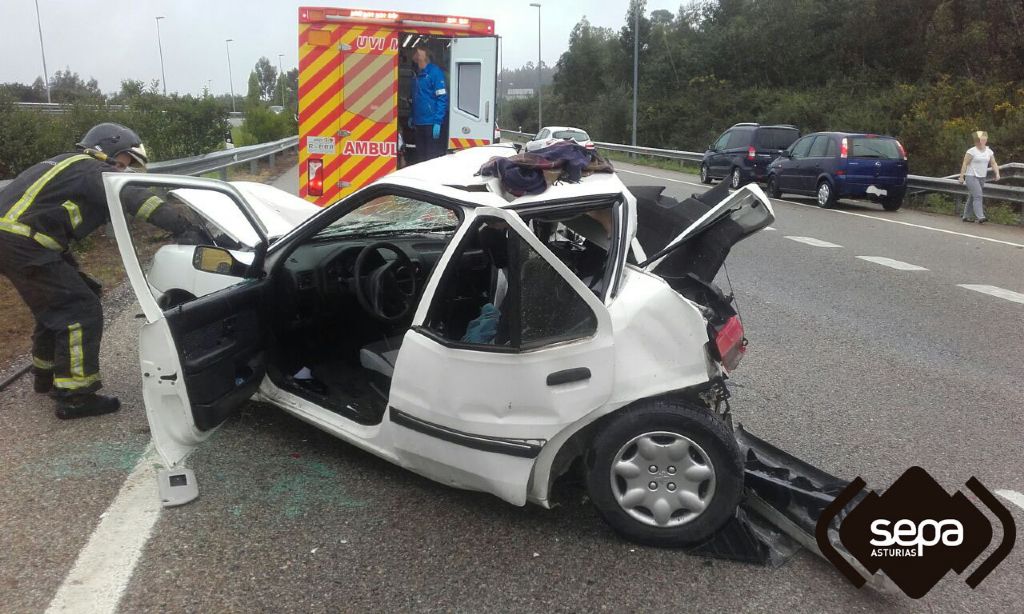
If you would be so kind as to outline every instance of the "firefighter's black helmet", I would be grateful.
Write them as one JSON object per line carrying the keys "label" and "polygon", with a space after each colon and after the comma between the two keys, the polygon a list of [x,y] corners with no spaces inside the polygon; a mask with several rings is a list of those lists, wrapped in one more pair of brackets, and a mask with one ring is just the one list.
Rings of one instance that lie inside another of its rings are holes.
{"label": "firefighter's black helmet", "polygon": [[81,149],[90,149],[98,151],[111,158],[122,152],[129,154],[138,165],[144,168],[148,162],[148,156],[140,137],[136,132],[120,124],[107,122],[96,125],[85,134],[76,146]]}

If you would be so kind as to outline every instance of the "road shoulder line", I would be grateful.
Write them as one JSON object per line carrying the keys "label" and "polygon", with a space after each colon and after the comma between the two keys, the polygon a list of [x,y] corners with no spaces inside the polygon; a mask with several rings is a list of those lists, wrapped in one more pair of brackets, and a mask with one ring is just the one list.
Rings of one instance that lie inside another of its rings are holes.
{"label": "road shoulder line", "polygon": [[108,508],[52,600],[45,613],[111,614],[115,612],[161,511],[157,488],[155,464],[160,462],[154,448],[150,443]]}

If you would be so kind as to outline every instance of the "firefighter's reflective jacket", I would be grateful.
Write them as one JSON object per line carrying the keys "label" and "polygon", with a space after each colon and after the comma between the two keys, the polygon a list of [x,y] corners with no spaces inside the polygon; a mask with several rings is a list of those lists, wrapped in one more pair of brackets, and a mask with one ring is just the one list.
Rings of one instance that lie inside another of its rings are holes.
{"label": "firefighter's reflective jacket", "polygon": [[[71,241],[83,238],[110,220],[102,177],[103,172],[117,172],[110,165],[85,154],[61,154],[31,167],[23,172],[0,192],[0,231],[29,238],[48,250],[59,252],[67,250]],[[121,199],[128,214],[176,234],[184,232],[191,227],[181,208],[167,205],[162,199],[146,189],[138,188],[127,188]]]}

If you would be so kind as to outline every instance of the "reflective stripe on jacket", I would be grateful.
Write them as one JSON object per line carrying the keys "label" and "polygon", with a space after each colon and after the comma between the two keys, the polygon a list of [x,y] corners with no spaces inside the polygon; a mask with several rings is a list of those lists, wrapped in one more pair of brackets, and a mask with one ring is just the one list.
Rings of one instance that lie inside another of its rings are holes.
{"label": "reflective stripe on jacket", "polygon": [[[26,169],[0,192],[0,231],[33,239],[42,246],[55,251],[65,251],[73,239],[82,239],[109,220],[109,212],[102,177],[102,173],[116,171],[110,165],[84,154],[61,154]],[[164,227],[153,215],[164,202],[149,191],[141,188],[128,188],[122,195],[122,202],[128,214]],[[174,220],[167,229],[176,232],[185,228]]]}

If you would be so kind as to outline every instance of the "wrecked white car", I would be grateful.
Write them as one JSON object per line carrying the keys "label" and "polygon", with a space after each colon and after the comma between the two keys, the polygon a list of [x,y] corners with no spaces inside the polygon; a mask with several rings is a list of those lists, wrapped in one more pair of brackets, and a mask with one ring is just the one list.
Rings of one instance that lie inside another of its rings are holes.
{"label": "wrecked white car", "polygon": [[[289,232],[276,232],[256,198],[272,205],[296,198],[264,187],[257,194],[225,182],[172,176],[105,175],[111,218],[131,282],[146,317],[139,339],[144,400],[154,442],[169,468],[161,488],[166,505],[181,503],[197,495],[193,474],[180,466],[192,449],[251,398],[270,403],[351,444],[446,485],[491,493],[511,503],[550,506],[554,480],[571,469],[583,472],[592,501],[608,524],[631,540],[658,545],[691,544],[706,539],[734,515],[745,483],[743,464],[729,415],[725,379],[741,358],[746,341],[734,308],[712,281],[733,244],[770,224],[775,217],[767,197],[753,184],[730,195],[724,187],[679,204],[653,188],[627,189],[613,173],[593,174],[576,183],[557,183],[539,195],[512,197],[495,181],[474,174],[491,157],[515,154],[509,146],[474,148],[398,171],[297,223]],[[135,255],[118,194],[129,185],[177,191],[183,201],[200,207],[214,245],[173,246],[188,257],[145,268]],[[219,279],[219,283],[197,284],[194,272]]]}

